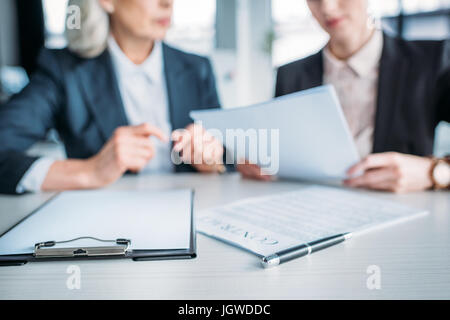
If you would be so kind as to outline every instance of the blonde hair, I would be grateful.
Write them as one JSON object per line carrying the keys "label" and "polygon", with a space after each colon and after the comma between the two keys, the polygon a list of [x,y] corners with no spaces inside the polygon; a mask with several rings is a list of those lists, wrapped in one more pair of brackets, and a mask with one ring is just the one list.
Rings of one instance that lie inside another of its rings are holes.
{"label": "blonde hair", "polygon": [[68,28],[66,23],[65,35],[68,43],[69,50],[84,58],[94,58],[101,54],[106,49],[109,30],[109,16],[101,6],[97,0],[69,0],[68,6],[74,6],[78,9],[79,7],[80,19],[80,24],[78,28]]}

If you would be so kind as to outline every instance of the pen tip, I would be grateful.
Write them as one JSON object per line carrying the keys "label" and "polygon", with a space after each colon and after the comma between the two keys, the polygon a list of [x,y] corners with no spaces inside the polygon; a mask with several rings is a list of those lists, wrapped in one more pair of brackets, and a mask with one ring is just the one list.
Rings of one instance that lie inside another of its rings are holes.
{"label": "pen tip", "polygon": [[275,254],[268,256],[262,258],[261,261],[262,266],[266,269],[269,268],[277,266],[280,264],[280,258]]}

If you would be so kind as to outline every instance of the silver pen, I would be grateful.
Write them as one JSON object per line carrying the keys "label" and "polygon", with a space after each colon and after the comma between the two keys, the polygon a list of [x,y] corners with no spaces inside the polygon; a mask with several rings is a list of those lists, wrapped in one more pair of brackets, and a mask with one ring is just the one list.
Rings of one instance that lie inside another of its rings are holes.
{"label": "silver pen", "polygon": [[335,245],[345,241],[352,237],[352,233],[345,233],[343,234],[335,235],[308,243],[289,248],[270,255],[262,258],[261,262],[264,268],[268,268],[273,267],[300,257],[306,256],[313,253]]}

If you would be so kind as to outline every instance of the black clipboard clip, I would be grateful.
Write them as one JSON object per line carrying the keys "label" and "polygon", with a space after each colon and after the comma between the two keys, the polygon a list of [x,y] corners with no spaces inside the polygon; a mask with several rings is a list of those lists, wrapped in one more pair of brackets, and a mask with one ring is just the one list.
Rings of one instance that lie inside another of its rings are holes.
{"label": "black clipboard clip", "polygon": [[[132,241],[127,239],[105,240],[92,237],[80,237],[74,239],[63,241],[51,241],[36,243],[33,255],[36,258],[67,258],[88,257],[111,256],[125,256],[129,249]],[[86,239],[93,240],[105,243],[113,243],[116,245],[107,246],[87,247],[52,248],[56,245],[59,244],[74,242],[80,240],[84,240]]]}

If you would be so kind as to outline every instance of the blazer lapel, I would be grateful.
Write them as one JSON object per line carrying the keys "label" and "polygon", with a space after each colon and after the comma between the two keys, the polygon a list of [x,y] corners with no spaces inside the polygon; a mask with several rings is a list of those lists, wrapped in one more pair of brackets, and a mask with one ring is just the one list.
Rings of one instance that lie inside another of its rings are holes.
{"label": "blazer lapel", "polygon": [[323,50],[322,50],[310,57],[312,58],[311,63],[308,63],[306,69],[306,78],[309,80],[305,83],[301,83],[302,89],[300,90],[305,90],[323,85],[323,69],[324,71],[323,62]]}
{"label": "blazer lapel", "polygon": [[397,46],[396,39],[384,35],[384,42],[383,51],[380,63],[380,69],[378,89],[377,110],[376,115],[373,152],[378,153],[388,151],[388,140],[395,111],[398,107],[403,94],[407,78],[408,62],[407,57],[401,55],[400,50]]}
{"label": "blazer lapel", "polygon": [[87,104],[100,130],[105,142],[110,138],[117,127],[129,125],[124,109],[120,93],[116,76],[113,67],[109,53],[106,49],[99,57],[93,59],[85,60],[79,65],[76,71],[82,91],[87,99]]}
{"label": "blazer lapel", "polygon": [[183,128],[192,121],[189,116],[189,112],[192,108],[201,107],[196,105],[198,102],[198,95],[197,80],[194,73],[184,61],[175,49],[163,44],[164,70],[166,79],[167,93],[170,117],[171,124],[173,129]]}

